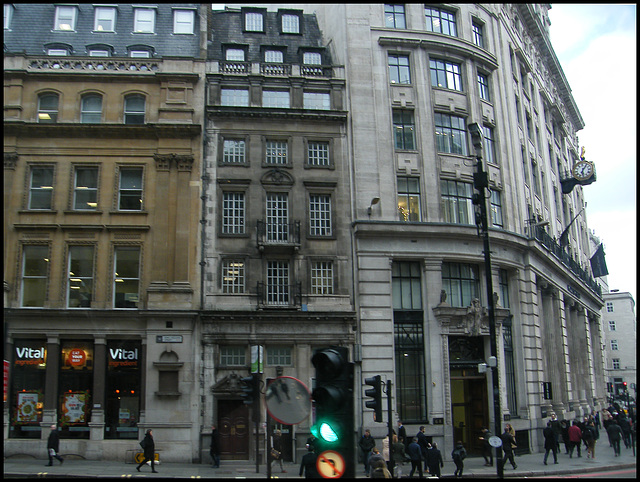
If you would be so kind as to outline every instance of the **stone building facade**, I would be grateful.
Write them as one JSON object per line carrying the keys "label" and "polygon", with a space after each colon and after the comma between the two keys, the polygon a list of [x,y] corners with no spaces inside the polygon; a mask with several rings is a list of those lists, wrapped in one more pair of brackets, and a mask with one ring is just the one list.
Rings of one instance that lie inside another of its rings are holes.
{"label": "stone building facade", "polygon": [[200,23],[206,28],[207,9],[199,4],[119,5],[5,3],[4,50],[4,291],[5,354],[10,366],[10,388],[4,411],[4,455],[31,454],[44,459],[50,424],[60,425],[64,451],[85,457],[132,461],[144,429],[153,428],[162,459],[190,461],[196,457],[199,425],[197,406],[197,311],[199,303],[198,247],[199,243],[201,139],[205,40]]}
{"label": "stone building facade", "polygon": [[[477,366],[490,356],[483,243],[477,232],[473,200],[476,161],[467,125],[478,123],[484,136],[482,154],[489,181],[491,276],[495,294],[501,417],[515,426],[519,449],[537,451],[542,443],[541,431],[551,411],[566,419],[598,409],[604,402],[601,314],[602,290],[590,274],[588,233],[586,226],[582,185],[562,195],[562,183],[580,156],[577,135],[584,124],[548,38],[548,5],[480,4],[358,4],[334,5],[306,4],[305,11],[314,12],[336,63],[344,65],[347,80],[346,108],[349,112],[350,166],[353,183],[355,294],[358,329],[357,346],[361,346],[361,379],[377,374],[394,382],[393,417],[401,419],[411,434],[424,424],[428,435],[446,449],[461,439],[472,453],[479,453],[478,434],[484,425],[493,428],[494,398],[490,373],[480,373]],[[387,427],[374,422],[362,399],[355,410],[363,429],[370,428],[375,437],[383,437]],[[561,235],[570,224],[568,243],[560,244]]]}

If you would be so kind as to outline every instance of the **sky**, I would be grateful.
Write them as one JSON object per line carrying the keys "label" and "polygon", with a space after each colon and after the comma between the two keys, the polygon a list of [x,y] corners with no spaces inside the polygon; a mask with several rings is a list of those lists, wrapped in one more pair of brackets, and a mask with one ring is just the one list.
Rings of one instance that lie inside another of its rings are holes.
{"label": "sky", "polygon": [[549,12],[551,43],[560,62],[585,125],[577,134],[580,147],[585,146],[585,158],[595,163],[597,179],[594,183],[583,187],[586,204],[587,225],[604,245],[605,258],[609,273],[608,279],[609,289],[630,292],[636,302],[637,261],[636,212],[637,96],[636,4],[554,4]]}

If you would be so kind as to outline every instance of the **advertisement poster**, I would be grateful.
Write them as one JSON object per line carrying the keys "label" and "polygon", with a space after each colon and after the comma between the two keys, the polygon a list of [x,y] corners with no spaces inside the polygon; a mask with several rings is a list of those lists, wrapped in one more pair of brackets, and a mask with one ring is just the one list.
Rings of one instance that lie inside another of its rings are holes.
{"label": "advertisement poster", "polygon": [[88,397],[88,392],[70,392],[64,394],[62,398],[63,398],[61,410],[62,414],[62,425],[81,424],[86,423],[86,404]]}
{"label": "advertisement poster", "polygon": [[39,396],[38,392],[19,392],[17,396],[16,419],[16,423],[21,424],[36,423],[40,421],[39,419],[38,402]]}

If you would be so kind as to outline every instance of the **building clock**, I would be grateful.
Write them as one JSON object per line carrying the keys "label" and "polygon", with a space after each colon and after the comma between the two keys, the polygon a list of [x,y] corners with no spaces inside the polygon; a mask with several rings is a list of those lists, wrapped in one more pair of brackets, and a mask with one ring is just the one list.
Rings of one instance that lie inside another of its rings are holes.
{"label": "building clock", "polygon": [[584,159],[582,159],[575,163],[572,169],[572,173],[573,177],[579,181],[585,181],[592,177],[594,173],[594,167],[593,163]]}

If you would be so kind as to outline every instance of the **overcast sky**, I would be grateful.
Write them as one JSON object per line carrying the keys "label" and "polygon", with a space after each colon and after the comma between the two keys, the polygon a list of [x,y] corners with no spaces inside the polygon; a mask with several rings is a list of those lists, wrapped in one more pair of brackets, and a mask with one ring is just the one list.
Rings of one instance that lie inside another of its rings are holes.
{"label": "overcast sky", "polygon": [[549,14],[551,22],[550,30],[552,45],[561,64],[586,127],[578,132],[579,144],[586,148],[585,157],[596,164],[597,181],[583,188],[587,205],[587,225],[603,243],[608,271],[609,288],[630,292],[636,301],[637,251],[636,224],[636,160],[637,116],[636,6],[628,4],[553,4]]}

